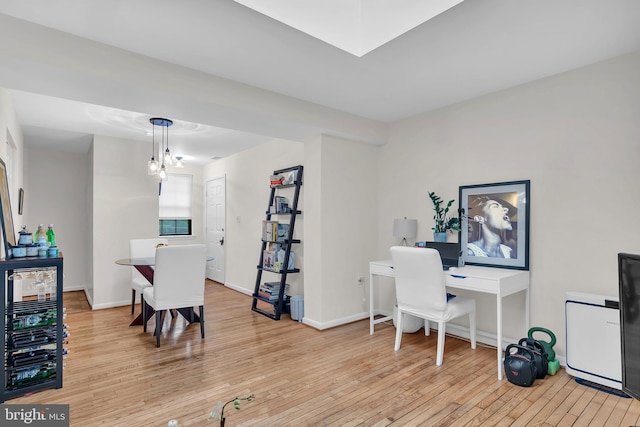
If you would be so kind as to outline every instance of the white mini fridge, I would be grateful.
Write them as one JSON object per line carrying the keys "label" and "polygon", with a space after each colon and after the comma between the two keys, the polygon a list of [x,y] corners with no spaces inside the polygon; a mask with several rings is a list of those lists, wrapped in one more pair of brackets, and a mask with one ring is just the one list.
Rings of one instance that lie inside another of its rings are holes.
{"label": "white mini fridge", "polygon": [[566,372],[575,377],[622,391],[622,370],[619,302],[618,298],[577,292],[566,292],[565,297],[566,349]]}

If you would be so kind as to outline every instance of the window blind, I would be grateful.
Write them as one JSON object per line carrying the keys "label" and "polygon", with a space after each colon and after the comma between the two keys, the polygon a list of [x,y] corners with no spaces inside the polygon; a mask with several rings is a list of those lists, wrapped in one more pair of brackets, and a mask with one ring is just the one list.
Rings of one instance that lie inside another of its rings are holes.
{"label": "window blind", "polygon": [[181,174],[168,174],[167,180],[162,183],[162,189],[159,198],[159,217],[162,219],[176,219],[191,218],[192,214],[192,186],[193,176]]}

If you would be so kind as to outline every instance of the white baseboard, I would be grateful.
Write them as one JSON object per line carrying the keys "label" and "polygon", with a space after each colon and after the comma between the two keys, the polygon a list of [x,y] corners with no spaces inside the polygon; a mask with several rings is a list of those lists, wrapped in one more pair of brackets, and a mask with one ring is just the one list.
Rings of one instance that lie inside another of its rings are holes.
{"label": "white baseboard", "polygon": [[244,294],[250,296],[252,296],[253,292],[252,291],[242,287],[241,287],[228,282],[223,284],[224,286]]}

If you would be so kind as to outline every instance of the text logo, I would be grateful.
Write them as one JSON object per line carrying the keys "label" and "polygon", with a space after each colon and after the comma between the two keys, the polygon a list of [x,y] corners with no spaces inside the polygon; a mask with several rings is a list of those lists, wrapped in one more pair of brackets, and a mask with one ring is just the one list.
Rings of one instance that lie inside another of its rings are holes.
{"label": "text logo", "polygon": [[52,405],[1,404],[0,407],[0,425],[9,427],[11,426],[69,427],[69,405],[62,404]]}

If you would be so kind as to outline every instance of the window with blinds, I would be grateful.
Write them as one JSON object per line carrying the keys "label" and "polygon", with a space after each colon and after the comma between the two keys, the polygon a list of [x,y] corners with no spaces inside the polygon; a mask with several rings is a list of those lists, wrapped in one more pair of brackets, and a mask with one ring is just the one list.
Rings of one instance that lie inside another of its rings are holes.
{"label": "window with blinds", "polygon": [[162,182],[161,190],[159,198],[159,236],[180,236],[192,234],[192,190],[193,176],[182,174],[167,174],[167,180]]}

